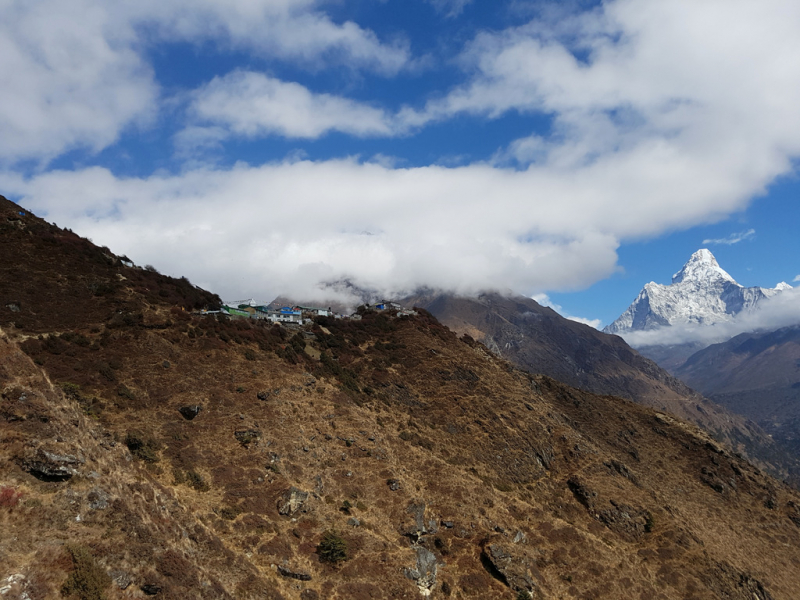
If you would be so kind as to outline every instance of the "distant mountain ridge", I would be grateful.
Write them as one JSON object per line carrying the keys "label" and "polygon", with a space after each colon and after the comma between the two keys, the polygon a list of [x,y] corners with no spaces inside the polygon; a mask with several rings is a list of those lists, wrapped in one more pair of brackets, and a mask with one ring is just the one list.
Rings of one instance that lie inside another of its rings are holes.
{"label": "distant mountain ridge", "polygon": [[619,335],[635,331],[653,330],[662,327],[683,324],[709,325],[729,321],[740,313],[756,310],[760,303],[792,287],[783,281],[774,288],[745,287],[736,282],[719,264],[713,254],[707,249],[700,249],[692,255],[688,262],[674,275],[670,285],[664,285],[653,282],[646,284],[635,300],[619,318],[604,328],[604,332]]}
{"label": "distant mountain ridge", "polygon": [[759,423],[774,439],[797,454],[800,453],[800,324],[770,332],[743,333],[726,342],[710,346],[691,356],[675,373],[678,377],[716,402]]}
{"label": "distant mountain ridge", "polygon": [[486,345],[491,351],[531,373],[540,373],[594,393],[619,396],[650,407],[665,410],[714,432],[722,439],[750,455],[771,464],[795,464],[795,458],[784,463],[784,452],[756,425],[706,399],[652,361],[631,348],[622,338],[605,334],[591,327],[570,320],[524,296],[487,293],[474,297],[464,297],[426,289],[416,295],[401,299],[402,304],[426,309],[440,321],[458,334],[466,334]]}

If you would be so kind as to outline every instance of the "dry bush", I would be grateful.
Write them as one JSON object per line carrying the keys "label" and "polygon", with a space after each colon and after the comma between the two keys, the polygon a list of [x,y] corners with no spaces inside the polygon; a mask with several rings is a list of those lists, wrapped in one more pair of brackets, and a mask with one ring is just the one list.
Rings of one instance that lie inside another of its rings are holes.
{"label": "dry bush", "polygon": [[77,545],[68,545],[67,550],[71,556],[73,563],[73,570],[62,586],[61,590],[62,596],[76,598],[80,600],[106,600],[105,590],[111,585],[111,579],[104,569],[97,564],[94,558],[86,547]]}

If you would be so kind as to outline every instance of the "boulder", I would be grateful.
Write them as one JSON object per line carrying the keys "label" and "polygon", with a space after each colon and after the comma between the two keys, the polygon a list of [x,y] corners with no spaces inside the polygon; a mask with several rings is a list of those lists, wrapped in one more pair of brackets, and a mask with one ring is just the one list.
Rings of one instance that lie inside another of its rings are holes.
{"label": "boulder", "polygon": [[292,516],[303,509],[304,505],[308,498],[309,494],[293,486],[281,495],[277,503],[277,506],[279,514],[285,516]]}
{"label": "boulder", "polygon": [[537,586],[535,579],[540,579],[540,575],[533,561],[517,547],[494,544],[490,544],[484,547],[482,558],[494,575],[518,593],[528,594],[530,598]]}
{"label": "boulder", "polygon": [[422,546],[415,547],[416,553],[416,567],[411,569],[406,569],[406,577],[416,582],[421,594],[426,597],[430,596],[432,588],[435,586],[437,573],[437,562],[434,554]]}
{"label": "boulder", "polygon": [[20,462],[21,468],[35,477],[43,481],[59,482],[68,480],[78,472],[77,468],[85,462],[77,452],[73,453],[64,448],[39,447],[29,452]]}
{"label": "boulder", "polygon": [[193,420],[199,414],[202,409],[201,405],[187,405],[189,406],[184,406],[178,409],[181,415],[187,420]]}
{"label": "boulder", "polygon": [[98,487],[94,487],[88,494],[87,499],[89,503],[89,508],[93,510],[103,510],[108,508],[110,498],[108,493]]}

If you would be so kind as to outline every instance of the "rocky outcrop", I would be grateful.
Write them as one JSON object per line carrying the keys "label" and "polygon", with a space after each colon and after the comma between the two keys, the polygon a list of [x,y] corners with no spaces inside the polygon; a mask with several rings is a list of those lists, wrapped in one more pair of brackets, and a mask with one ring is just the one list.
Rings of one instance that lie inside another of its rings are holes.
{"label": "rocky outcrop", "polygon": [[25,455],[20,462],[20,467],[38,479],[51,482],[66,481],[78,473],[78,467],[85,462],[80,456],[78,452],[70,449],[51,446],[40,446]]}
{"label": "rocky outcrop", "polygon": [[426,597],[430,595],[432,590],[436,583],[437,571],[438,570],[436,557],[432,552],[421,546],[415,547],[416,555],[416,567],[406,570],[406,576],[410,579],[416,582],[421,594]]}
{"label": "rocky outcrop", "polygon": [[292,486],[281,496],[277,503],[277,506],[279,514],[285,516],[292,516],[304,509],[304,506],[310,494]]}
{"label": "rocky outcrop", "polygon": [[541,577],[534,561],[522,551],[519,547],[496,543],[486,545],[483,549],[482,559],[492,574],[505,583],[516,592],[532,597],[537,587],[537,582]]}

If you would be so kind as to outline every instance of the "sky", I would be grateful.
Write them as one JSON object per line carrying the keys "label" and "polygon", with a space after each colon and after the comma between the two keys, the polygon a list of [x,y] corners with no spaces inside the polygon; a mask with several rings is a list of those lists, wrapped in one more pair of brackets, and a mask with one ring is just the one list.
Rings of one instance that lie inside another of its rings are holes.
{"label": "sky", "polygon": [[800,278],[796,229],[800,218],[800,60],[800,4],[795,0],[630,0],[546,2],[519,0],[123,0],[0,0],[0,193],[42,216],[163,273],[184,277],[227,298],[271,299],[280,294],[310,299],[330,297],[330,284],[344,280],[394,297],[424,285],[467,294],[487,289],[513,290],[558,307],[562,313],[599,327],[616,319],[647,281],[666,283],[696,249],[706,246],[741,284],[769,286]]}

